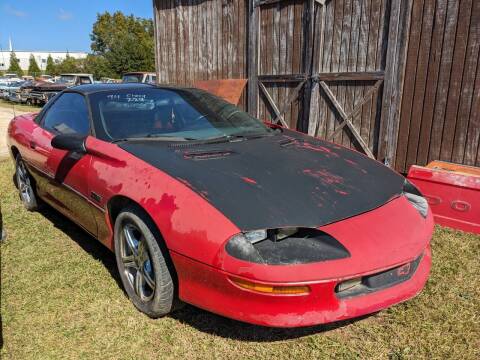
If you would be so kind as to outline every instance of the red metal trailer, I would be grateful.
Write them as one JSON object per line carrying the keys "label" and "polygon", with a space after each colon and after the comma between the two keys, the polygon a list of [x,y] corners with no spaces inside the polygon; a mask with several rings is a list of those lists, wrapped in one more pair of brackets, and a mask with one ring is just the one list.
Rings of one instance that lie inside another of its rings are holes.
{"label": "red metal trailer", "polygon": [[430,162],[426,167],[416,166],[412,166],[409,171],[408,175],[408,179],[414,183],[429,201],[434,217],[436,223],[448,227],[478,234],[480,234],[480,168],[461,165],[439,161]]}

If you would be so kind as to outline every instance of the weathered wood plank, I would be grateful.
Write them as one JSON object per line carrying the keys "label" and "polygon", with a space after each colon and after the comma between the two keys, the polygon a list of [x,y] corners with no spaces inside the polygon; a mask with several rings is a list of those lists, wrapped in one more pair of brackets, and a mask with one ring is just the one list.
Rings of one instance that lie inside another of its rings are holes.
{"label": "weathered wood plank", "polygon": [[[371,101],[371,97],[376,93],[377,93],[383,81],[384,80],[378,80],[373,87],[372,87],[366,92],[361,100],[355,106],[351,113],[347,115],[347,119],[351,121],[352,121],[355,116],[359,113],[361,112],[362,107],[366,102]],[[331,136],[331,138],[335,137],[336,133],[341,131],[347,124],[347,121],[344,120],[335,131]]]}
{"label": "weathered wood plank", "polygon": [[[465,151],[463,161],[466,165],[476,166],[480,166],[480,51],[476,55],[472,54],[473,58],[476,58],[477,62],[476,76],[471,79],[474,85],[472,91],[472,99],[469,117],[469,123],[467,129],[467,138],[465,142]],[[472,37],[478,41],[480,34],[479,22],[476,22],[472,29]],[[475,2],[472,14],[472,19],[478,18],[478,13],[480,5],[480,2]]]}
{"label": "weathered wood plank", "polygon": [[[340,68],[341,50],[341,44],[343,36],[343,17],[344,5],[342,1],[333,1],[331,5],[335,6],[334,13],[333,35],[332,42],[332,52],[330,68],[330,72],[339,72],[343,70]],[[337,125],[336,113],[334,112],[330,112],[328,128],[327,137],[334,131]],[[331,90],[336,97],[338,94],[338,86],[332,86]],[[335,139],[334,141],[339,141],[339,139]]]}
{"label": "weathered wood plank", "polygon": [[273,82],[277,83],[282,82],[296,82],[303,81],[307,79],[307,76],[304,74],[263,74],[258,76],[258,79],[265,83]]}
{"label": "weathered wood plank", "polygon": [[452,156],[452,161],[458,163],[464,163],[467,157],[472,155],[466,155],[466,146],[468,135],[469,122],[471,121],[472,103],[477,67],[479,62],[480,36],[480,6],[480,2],[474,1],[471,15],[468,42],[462,81],[460,98],[460,102],[457,115],[457,121],[454,140]]}
{"label": "weathered wood plank", "polygon": [[[350,47],[350,40],[352,20],[352,0],[343,0],[343,11],[342,32],[340,48],[339,71],[348,71],[348,59]],[[346,82],[341,81],[337,83],[337,99],[343,106],[345,110],[349,112],[351,109],[351,100],[349,94],[351,89]],[[333,138],[335,142],[347,147],[350,147],[350,136],[344,132],[338,132],[338,136]],[[337,120],[335,131],[338,127],[339,123]]]}
{"label": "weathered wood plank", "polygon": [[[447,8],[447,0],[440,0],[436,2],[435,17],[435,21],[433,30],[428,68],[428,72],[426,82],[427,85],[425,95],[425,99],[421,123],[420,138],[417,153],[417,160],[418,164],[425,165],[428,161],[429,151],[432,134],[432,127],[438,82],[439,78],[440,60],[442,55],[443,41]],[[401,112],[408,110],[404,108]]]}
{"label": "weathered wood plank", "polygon": [[[379,38],[380,26],[380,16],[382,16],[382,0],[370,0],[369,23],[369,28],[367,48],[365,70],[368,71],[379,71],[382,67],[377,66],[377,61],[376,57]],[[372,101],[365,104],[362,113],[362,127],[364,130],[364,138],[368,140],[369,146],[373,149],[375,125],[375,121],[377,116],[376,102],[376,98],[372,96]],[[371,86],[370,84],[366,84],[366,87]]]}
{"label": "weathered wood plank", "polygon": [[[366,72],[367,68],[367,57],[368,43],[370,27],[370,20],[371,0],[365,0],[362,2],[361,19],[359,41],[359,46],[358,59],[356,65],[356,71],[361,72]],[[372,103],[370,102],[362,107],[362,111],[360,115],[360,135],[365,139],[371,149],[369,135],[369,122],[365,117],[366,107]],[[370,83],[366,81],[361,81],[361,87],[360,96],[364,97]]]}
{"label": "weathered wood plank", "polygon": [[[436,98],[435,105],[432,128],[432,134],[443,134],[444,130],[445,116],[446,107],[448,96],[449,86],[453,61],[453,52],[455,45],[456,30],[458,18],[459,2],[457,1],[449,1],[448,3],[446,21],[445,23],[442,54],[440,62],[439,79],[437,85]],[[440,159],[440,151],[442,139],[442,135],[438,136],[432,136],[430,146],[429,157],[428,161]]]}
{"label": "weathered wood plank", "polygon": [[263,84],[264,83],[258,82],[258,85],[262,93],[265,97],[267,100],[269,105],[272,109],[276,115],[276,119],[278,119],[284,127],[288,128],[288,124],[285,121],[282,114],[281,114],[279,109],[274,100],[268,91]]}
{"label": "weathered wood plank", "polygon": [[385,73],[386,73],[383,98],[383,102],[381,108],[381,115],[382,123],[379,132],[379,152],[378,156],[380,159],[384,158],[385,163],[395,167],[393,163],[396,155],[399,130],[398,126],[403,93],[402,91],[404,82],[405,68],[407,53],[406,49],[407,39],[406,33],[402,33],[401,29],[410,28],[410,17],[413,0],[403,0],[396,2],[392,2],[388,39],[388,47],[385,64]]}
{"label": "weathered wood plank", "polygon": [[373,154],[368,147],[368,146],[363,140],[358,132],[352,124],[348,118],[348,116],[326,83],[322,81],[318,82],[330,100],[341,117],[346,123],[349,128],[355,139],[366,154],[370,157],[374,158]]}
{"label": "weathered wood plank", "polygon": [[256,117],[258,114],[258,82],[257,78],[258,74],[258,53],[257,49],[258,43],[258,10],[255,6],[255,0],[249,0],[249,9],[248,7],[249,15],[249,40],[247,56],[248,60],[248,77],[249,81],[248,86],[248,110],[251,115]]}
{"label": "weathered wood plank", "polygon": [[364,72],[361,71],[357,72],[354,71],[350,72],[340,72],[320,73],[315,76],[316,79],[324,81],[370,81],[383,80],[385,75],[384,71],[380,71]]}
{"label": "weathered wood plank", "polygon": [[[313,42],[314,50],[312,61],[313,61],[311,72],[317,75],[322,67],[322,63],[324,47],[325,10],[325,5],[317,5],[315,13]],[[309,109],[308,126],[308,135],[317,136],[319,120],[319,112],[320,108],[319,104],[320,98],[318,79],[312,79],[313,82],[310,88],[311,93]]]}
{"label": "weathered wood plank", "polygon": [[[465,0],[460,2],[459,19],[457,26],[452,68],[452,75],[450,80],[447,104],[445,115],[445,121],[440,152],[440,160],[451,161],[453,150],[454,138],[461,92],[463,70],[465,63],[465,58],[467,50],[468,35],[470,23],[470,18],[472,7],[472,0]],[[478,18],[473,21],[479,21]]]}
{"label": "weathered wood plank", "polygon": [[435,10],[435,0],[425,0],[424,5],[422,18],[423,18],[421,33],[420,44],[418,54],[416,69],[416,75],[414,81],[414,90],[408,135],[406,154],[406,162],[404,168],[409,169],[411,165],[416,164],[420,136],[422,115],[425,99],[426,85],[426,81],[428,73],[428,66],[431,49],[431,44],[433,27]]}

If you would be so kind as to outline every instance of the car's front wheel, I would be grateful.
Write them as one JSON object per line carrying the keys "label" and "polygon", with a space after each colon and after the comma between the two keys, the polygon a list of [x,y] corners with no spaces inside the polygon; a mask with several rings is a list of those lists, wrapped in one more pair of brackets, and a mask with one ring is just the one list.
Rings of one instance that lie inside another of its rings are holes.
{"label": "car's front wheel", "polygon": [[20,155],[17,155],[16,160],[16,173],[15,173],[17,185],[19,190],[20,197],[26,209],[30,211],[35,211],[38,207],[38,202],[33,184],[33,181],[27,169],[25,164]]}
{"label": "car's front wheel", "polygon": [[152,318],[157,318],[165,315],[173,311],[174,297],[174,284],[171,271],[168,266],[166,256],[162,251],[154,234],[160,236],[153,223],[144,212],[136,207],[128,207],[120,212],[115,221],[115,252],[117,264],[121,279],[128,296],[137,308]]}

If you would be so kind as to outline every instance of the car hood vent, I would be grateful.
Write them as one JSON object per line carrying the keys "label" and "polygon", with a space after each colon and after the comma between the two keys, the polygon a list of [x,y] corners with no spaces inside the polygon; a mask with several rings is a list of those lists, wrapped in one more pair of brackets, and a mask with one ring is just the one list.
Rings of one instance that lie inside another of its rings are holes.
{"label": "car hood vent", "polygon": [[210,149],[208,150],[203,150],[189,151],[181,152],[181,156],[182,155],[184,159],[193,160],[209,160],[223,158],[234,154],[234,151],[225,149]]}
{"label": "car hood vent", "polygon": [[297,140],[293,138],[289,137],[286,137],[280,141],[279,142],[280,147],[285,148],[283,147],[288,147],[292,145],[297,143]]}

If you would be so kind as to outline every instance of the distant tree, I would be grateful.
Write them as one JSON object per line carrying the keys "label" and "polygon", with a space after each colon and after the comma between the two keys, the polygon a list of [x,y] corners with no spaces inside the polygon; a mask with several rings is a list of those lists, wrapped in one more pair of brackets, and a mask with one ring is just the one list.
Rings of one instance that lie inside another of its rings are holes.
{"label": "distant tree", "polygon": [[67,53],[66,57],[61,63],[57,65],[57,69],[58,73],[76,73],[81,71],[81,67],[78,61]]}
{"label": "distant tree", "polygon": [[39,67],[37,61],[36,63],[35,57],[31,53],[29,60],[28,76],[29,75],[35,77],[41,75],[41,71]]}
{"label": "distant tree", "polygon": [[102,66],[108,66],[118,78],[125,72],[132,71],[155,71],[154,43],[154,30],[153,21],[150,19],[139,18],[132,15],[127,16],[120,12],[116,12],[113,14],[106,12],[97,15],[97,19],[93,26],[91,37],[92,42],[91,47],[94,55],[103,57]]}
{"label": "distant tree", "polygon": [[19,60],[16,56],[15,52],[11,52],[10,57],[10,64],[8,70],[9,73],[14,73],[18,75],[19,76],[23,76],[23,72],[20,66]]}
{"label": "distant tree", "polygon": [[57,72],[56,66],[50,53],[47,59],[47,63],[45,71],[46,74],[49,75],[53,76],[58,75],[58,70]]}
{"label": "distant tree", "polygon": [[116,78],[117,74],[112,70],[109,63],[103,55],[97,55],[89,54],[84,62],[84,72],[93,74],[95,79],[100,79],[104,77],[111,78]]}

